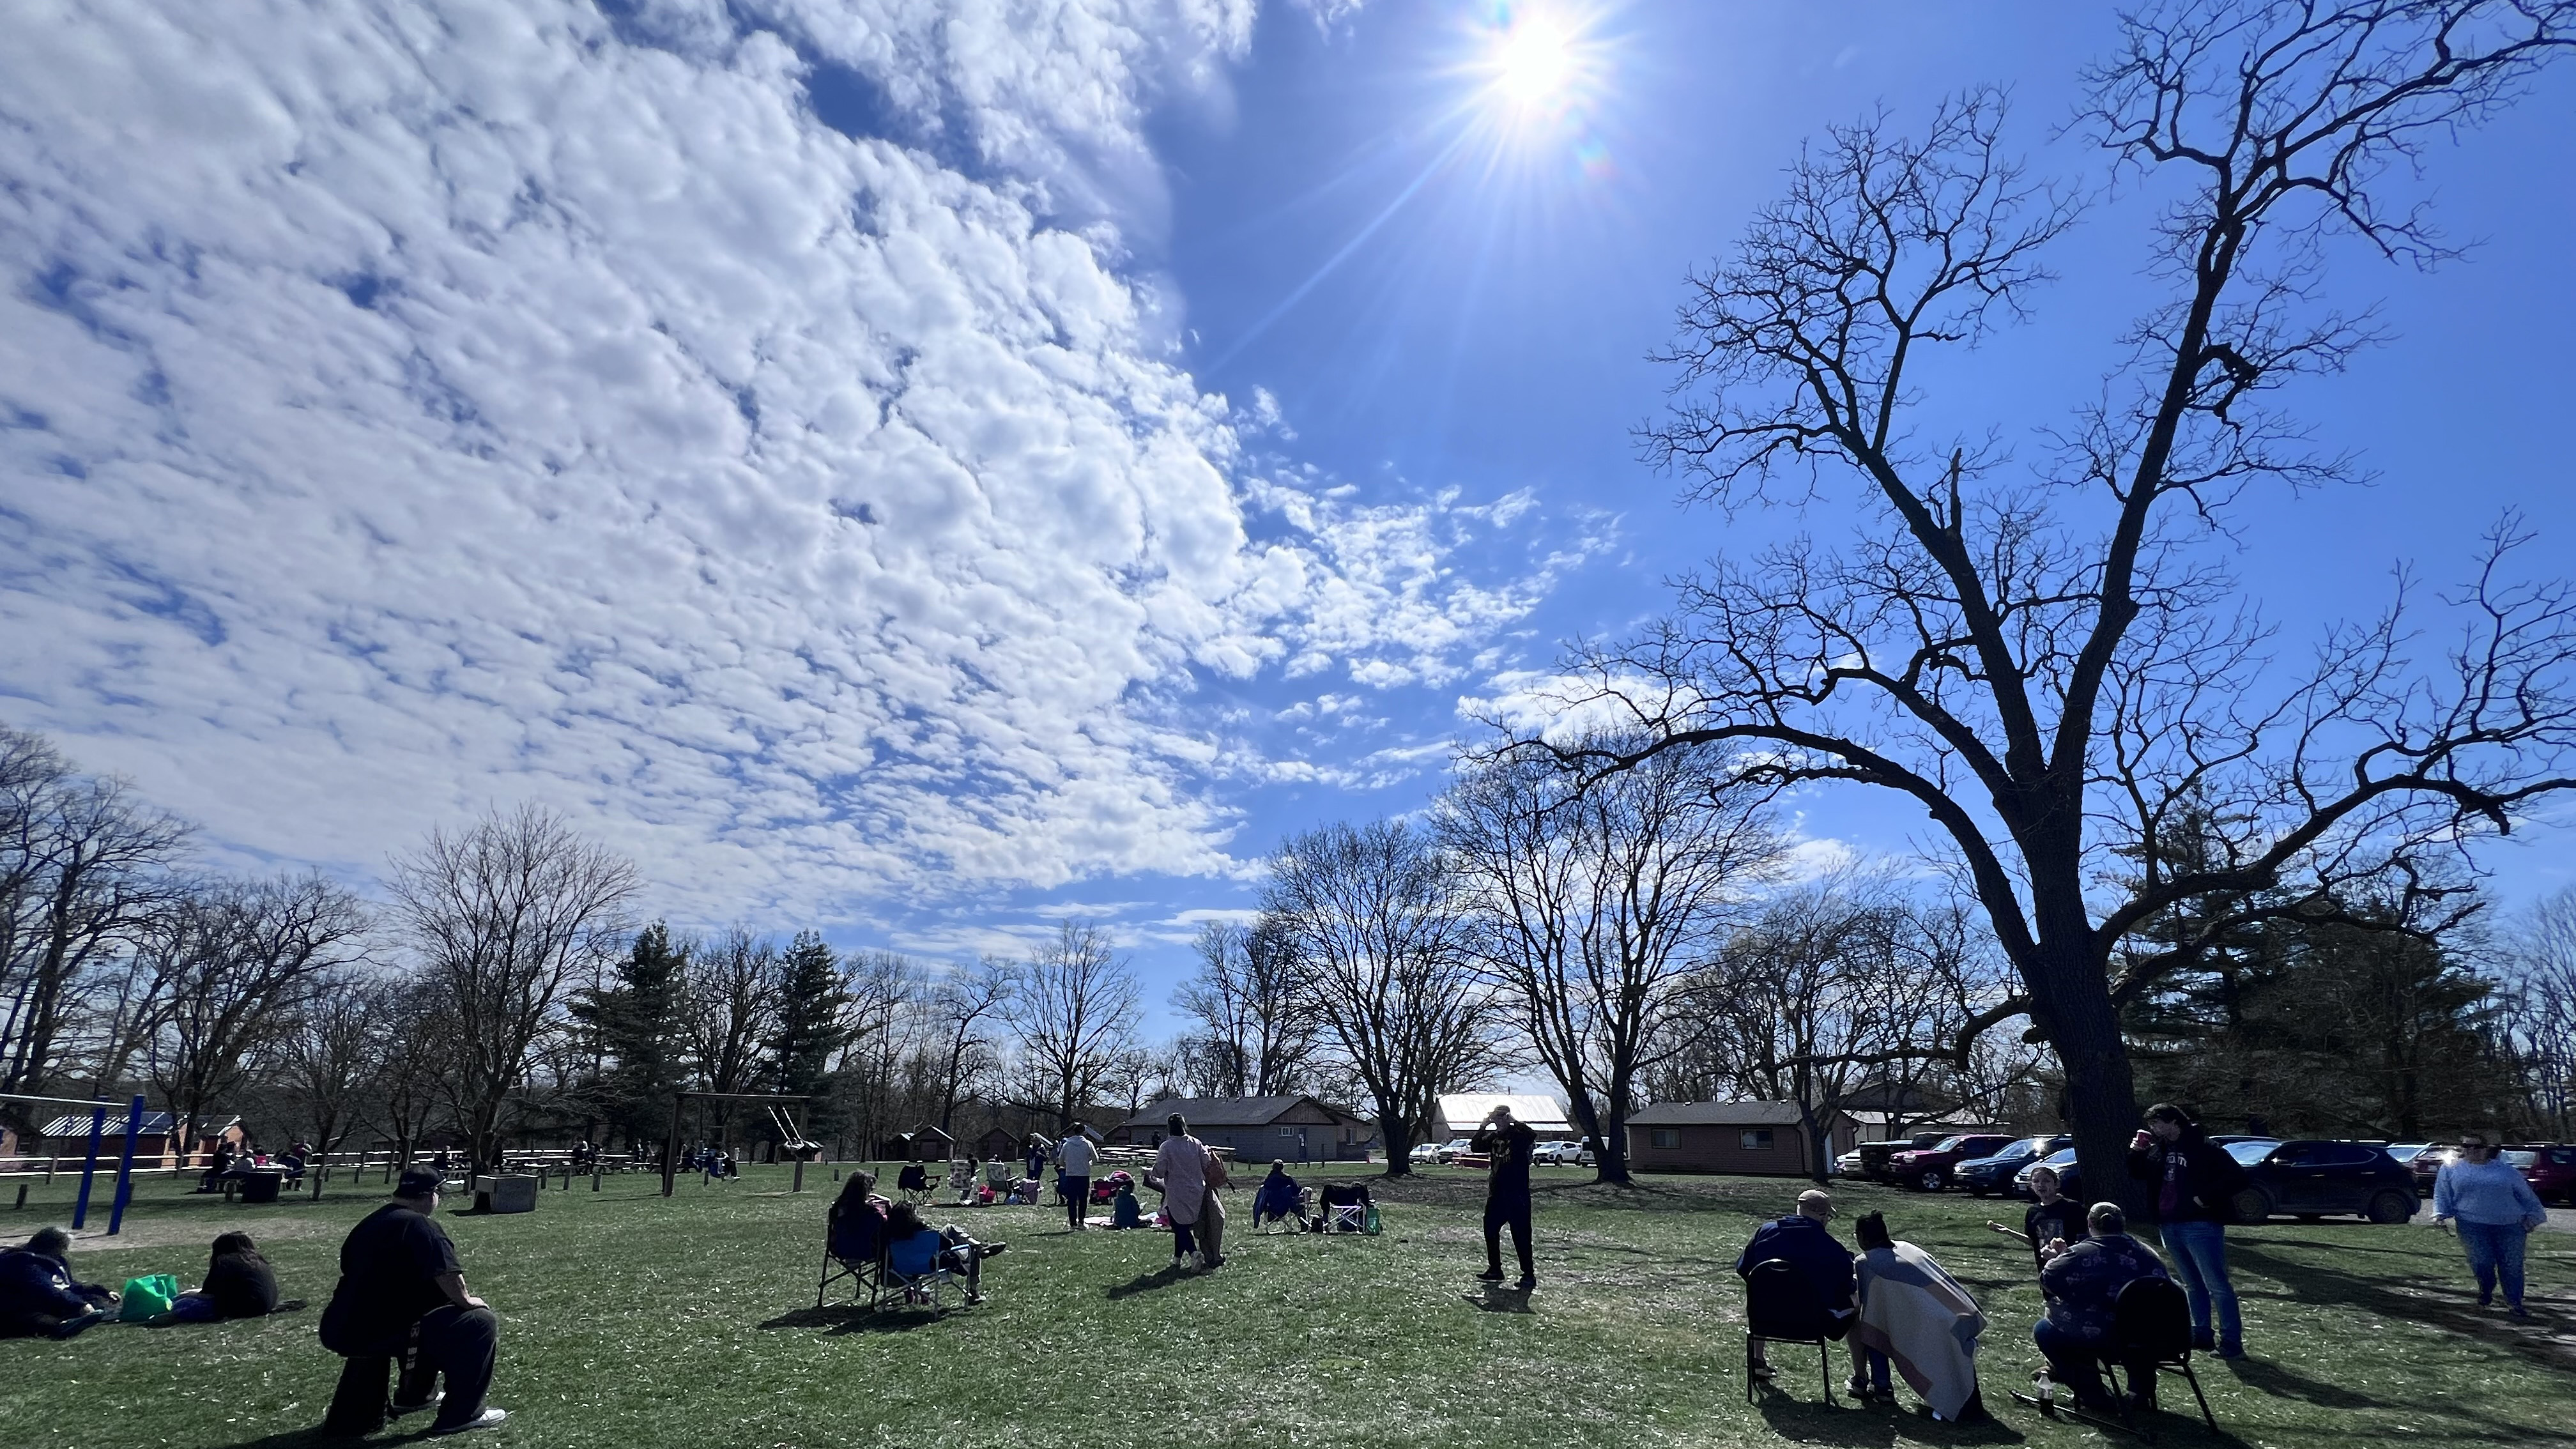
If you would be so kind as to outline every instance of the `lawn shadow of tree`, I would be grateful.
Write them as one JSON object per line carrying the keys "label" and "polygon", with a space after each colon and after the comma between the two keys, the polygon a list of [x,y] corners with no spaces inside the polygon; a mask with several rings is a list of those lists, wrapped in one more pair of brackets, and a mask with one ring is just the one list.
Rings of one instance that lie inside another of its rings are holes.
{"label": "lawn shadow of tree", "polygon": [[2506,1321],[2471,1306],[2466,1292],[2405,1287],[2286,1257],[2256,1241],[2231,1246],[2231,1258],[2249,1269],[2281,1282],[2292,1300],[2310,1305],[2332,1305],[2380,1317],[2427,1324],[2483,1342],[2496,1342],[2520,1356],[2558,1371],[2576,1370],[2576,1347],[2545,1332],[2497,1331]]}

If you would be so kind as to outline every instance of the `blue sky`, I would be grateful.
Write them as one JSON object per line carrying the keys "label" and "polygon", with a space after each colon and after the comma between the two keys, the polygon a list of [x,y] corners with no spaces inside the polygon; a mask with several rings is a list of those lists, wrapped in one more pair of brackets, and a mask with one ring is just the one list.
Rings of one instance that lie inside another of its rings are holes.
{"label": "blue sky", "polygon": [[[527,798],[557,806],[643,863],[660,910],[949,956],[1010,947],[1069,910],[1110,922],[1162,990],[1195,919],[1249,906],[1256,860],[1290,829],[1417,808],[1436,787],[1463,706],[1549,664],[1567,637],[1620,635],[1663,605],[1661,580],[1716,551],[1754,548],[1795,521],[1680,511],[1632,444],[1670,379],[1655,363],[1687,270],[1720,254],[1808,135],[1882,104],[1901,125],[1962,85],[2004,82],[2034,168],[2092,181],[2099,157],[2057,130],[2110,23],[2092,6],[1566,6],[1582,36],[1573,114],[1536,120],[1490,100],[1491,4],[1307,5],[1188,0],[929,7],[794,0],[240,8],[109,1],[40,9],[0,70],[0,711],[205,823],[216,860],[317,863],[363,880],[433,824]],[[2248,506],[2238,567],[2290,639],[2380,606],[2399,560],[2447,580],[2500,508],[2522,507],[2563,560],[2576,502],[2554,426],[2572,382],[2575,90],[2562,69],[2501,120],[2428,158],[2428,193],[2473,257],[2431,275],[2340,257],[2338,295],[2379,302],[2395,342],[2296,395],[2299,411],[2380,473],[2372,488]],[[1935,415],[2025,451],[2113,361],[2112,337],[2150,297],[2136,191],[2104,197],[2059,251],[2039,316],[1944,375]],[[1812,795],[1798,823],[1818,853],[1904,851],[1911,823],[1863,797]],[[2510,899],[2566,883],[2569,833],[2489,857]]]}

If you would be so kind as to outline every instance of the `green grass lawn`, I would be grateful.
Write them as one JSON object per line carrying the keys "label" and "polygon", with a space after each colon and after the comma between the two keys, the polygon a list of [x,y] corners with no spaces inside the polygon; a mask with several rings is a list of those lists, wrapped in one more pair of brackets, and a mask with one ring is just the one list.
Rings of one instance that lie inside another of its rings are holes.
{"label": "green grass lawn", "polygon": [[[1162,1234],[1064,1233],[1059,1215],[1031,1207],[951,1210],[978,1236],[1012,1244],[985,1274],[991,1302],[935,1320],[917,1311],[813,1310],[822,1212],[834,1185],[828,1167],[789,1197],[786,1169],[753,1169],[736,1185],[684,1184],[668,1203],[643,1175],[546,1195],[533,1216],[445,1218],[473,1285],[502,1314],[502,1362],[493,1399],[517,1418],[479,1443],[555,1446],[959,1446],[1197,1442],[1234,1445],[2075,1444],[2096,1435],[2038,1419],[2004,1397],[2037,1362],[2027,1334],[2039,1302],[2024,1253],[1979,1225],[2002,1205],[1868,1187],[1840,1188],[1845,1214],[1883,1207],[1896,1234],[1925,1245],[1978,1295],[1990,1318],[1982,1374],[2000,1423],[1967,1430],[1934,1422],[1900,1387],[1901,1406],[1822,1407],[1811,1357],[1781,1349],[1782,1389],[1745,1403],[1736,1251],[1759,1219],[1778,1214],[1800,1184],[1746,1179],[1655,1178],[1634,1191],[1590,1187],[1583,1172],[1543,1169],[1538,1212],[1540,1288],[1525,1305],[1464,1299],[1481,1261],[1478,1179],[1450,1168],[1381,1191],[1388,1231],[1379,1238],[1252,1235],[1241,1192],[1224,1270],[1175,1278]],[[2253,1357],[2201,1369],[2227,1444],[2301,1446],[2576,1443],[2576,1238],[2539,1234],[2531,1267],[2540,1322],[2527,1328],[2475,1310],[2454,1242],[2422,1226],[2318,1225],[2238,1229],[2230,1244]],[[353,1190],[267,1208],[226,1207],[158,1181],[141,1189],[122,1244],[84,1236],[74,1269],[95,1282],[166,1270],[193,1282],[213,1233],[237,1226],[257,1236],[304,1311],[257,1322],[162,1330],[110,1325],[68,1343],[0,1342],[0,1442],[15,1446],[286,1446],[307,1443],[339,1368],[314,1337],[342,1232],[380,1199]],[[68,1218],[69,1181],[38,1189],[23,1212],[0,1211],[0,1239]],[[2195,1419],[2164,1415],[2163,1443],[2210,1443]]]}

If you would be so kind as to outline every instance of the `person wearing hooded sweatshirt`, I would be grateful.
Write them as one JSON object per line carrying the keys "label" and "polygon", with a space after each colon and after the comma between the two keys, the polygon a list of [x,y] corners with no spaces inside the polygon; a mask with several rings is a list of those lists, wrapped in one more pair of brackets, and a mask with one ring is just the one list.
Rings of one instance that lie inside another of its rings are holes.
{"label": "person wearing hooded sweatshirt", "polygon": [[[2247,1174],[2229,1153],[2206,1138],[2197,1122],[2179,1106],[2160,1102],[2148,1110],[2144,1127],[2134,1136],[2128,1156],[2129,1176],[2155,1184],[2154,1204],[2161,1240],[2186,1291],[2193,1325],[2194,1347],[2228,1360],[2245,1356],[2240,1313],[2225,1261],[2225,1224],[2234,1216],[2234,1198],[2247,1184]],[[2213,1307],[2217,1329],[2213,1342]]]}
{"label": "person wearing hooded sweatshirt", "polygon": [[246,1233],[226,1232],[213,1241],[208,1270],[199,1287],[177,1296],[170,1310],[149,1320],[152,1325],[209,1322],[232,1318],[259,1318],[277,1310],[280,1295],[273,1269]]}
{"label": "person wearing hooded sweatshirt", "polygon": [[38,1229],[23,1246],[0,1253],[0,1337],[43,1337],[67,1339],[107,1319],[119,1295],[103,1287],[81,1283],[72,1276],[67,1260],[70,1238],[62,1229],[50,1226]]}

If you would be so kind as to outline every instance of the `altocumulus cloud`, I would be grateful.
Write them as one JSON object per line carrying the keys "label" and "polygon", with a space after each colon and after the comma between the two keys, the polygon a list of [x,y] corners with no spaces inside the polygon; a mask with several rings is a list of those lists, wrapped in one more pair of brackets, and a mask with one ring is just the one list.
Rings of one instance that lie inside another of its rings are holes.
{"label": "altocumulus cloud", "polygon": [[1544,585],[1453,581],[1442,541],[1509,528],[1517,507],[1364,506],[1245,449],[1228,407],[1172,364],[1170,311],[1127,266],[1120,225],[1157,204],[1143,112],[1216,84],[1249,42],[1250,7],[1225,0],[835,4],[803,0],[611,5],[462,0],[410,5],[10,0],[0,75],[0,715],[54,731],[247,850],[360,865],[490,800],[550,802],[635,853],[683,904],[861,911],[870,896],[1228,868],[1222,782],[1257,772],[1188,703],[1195,677],[1330,672],[1362,686],[1446,678]]}

